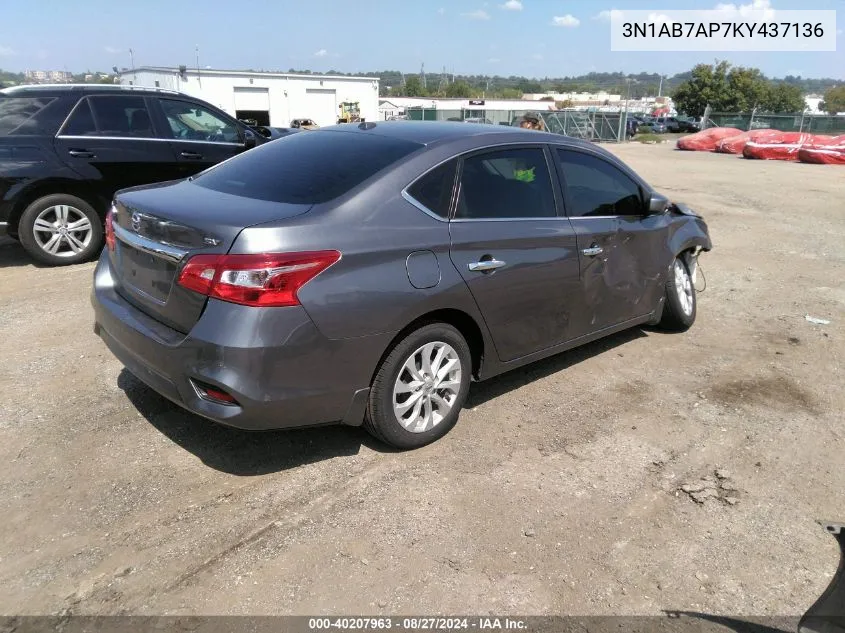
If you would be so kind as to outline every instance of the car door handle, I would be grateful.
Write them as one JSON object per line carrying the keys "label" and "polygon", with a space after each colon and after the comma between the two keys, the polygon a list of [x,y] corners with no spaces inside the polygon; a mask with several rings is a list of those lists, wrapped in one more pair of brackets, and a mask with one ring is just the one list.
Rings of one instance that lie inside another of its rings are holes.
{"label": "car door handle", "polygon": [[180,156],[187,159],[192,159],[194,160],[201,159],[204,157],[200,154],[195,152],[184,151],[180,153]]}
{"label": "car door handle", "polygon": [[92,152],[85,150],[80,150],[72,149],[68,152],[72,157],[94,158],[95,154]]}
{"label": "car door handle", "polygon": [[599,246],[595,245],[588,248],[582,249],[582,254],[589,257],[594,257],[603,253],[603,248]]}
{"label": "car door handle", "polygon": [[483,260],[476,262],[468,263],[468,269],[473,272],[485,272],[495,270],[506,265],[506,262],[494,259],[487,260]]}

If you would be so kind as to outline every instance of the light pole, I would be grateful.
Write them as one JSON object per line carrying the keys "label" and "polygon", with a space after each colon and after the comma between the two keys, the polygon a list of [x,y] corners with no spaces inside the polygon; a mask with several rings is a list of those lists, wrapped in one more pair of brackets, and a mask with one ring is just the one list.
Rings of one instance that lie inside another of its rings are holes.
{"label": "light pole", "polygon": [[131,67],[134,71],[134,52],[132,48],[129,48],[129,51],[131,63]]}

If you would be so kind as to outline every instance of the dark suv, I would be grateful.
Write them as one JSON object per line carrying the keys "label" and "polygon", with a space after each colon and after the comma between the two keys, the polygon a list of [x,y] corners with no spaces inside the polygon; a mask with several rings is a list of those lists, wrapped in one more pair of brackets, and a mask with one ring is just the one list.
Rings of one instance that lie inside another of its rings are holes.
{"label": "dark suv", "polygon": [[73,264],[90,258],[102,249],[104,235],[103,222],[114,192],[132,186],[186,178],[267,140],[252,129],[204,101],[172,91],[108,85],[64,86],[21,86],[0,91],[0,232],[20,241],[29,254],[42,263],[53,265]]}

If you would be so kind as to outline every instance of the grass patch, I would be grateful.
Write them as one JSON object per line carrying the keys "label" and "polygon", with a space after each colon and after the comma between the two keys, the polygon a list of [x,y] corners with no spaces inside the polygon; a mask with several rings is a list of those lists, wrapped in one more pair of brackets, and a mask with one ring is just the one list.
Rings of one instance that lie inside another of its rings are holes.
{"label": "grass patch", "polygon": [[637,134],[632,140],[635,142],[644,143],[657,143],[661,142],[665,139],[665,135],[660,135],[651,133]]}

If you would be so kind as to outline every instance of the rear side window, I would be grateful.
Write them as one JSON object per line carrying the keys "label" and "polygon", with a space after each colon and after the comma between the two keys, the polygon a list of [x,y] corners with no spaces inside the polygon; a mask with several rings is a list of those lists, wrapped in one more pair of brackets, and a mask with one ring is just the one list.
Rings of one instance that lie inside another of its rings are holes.
{"label": "rear side window", "polygon": [[44,133],[43,126],[39,124],[40,114],[56,99],[52,97],[6,97],[0,96],[0,136]]}
{"label": "rear side window", "polygon": [[469,157],[463,163],[460,190],[455,218],[460,219],[524,219],[556,216],[556,207],[550,174],[543,149],[537,148],[499,150]]}
{"label": "rear side window", "polygon": [[90,106],[87,99],[83,99],[75,108],[61,132],[64,135],[82,136],[87,135],[97,135],[97,130],[94,121]]}
{"label": "rear side window", "polygon": [[288,136],[268,143],[211,168],[194,179],[196,184],[215,191],[256,199],[295,204],[315,204],[326,202],[342,195],[372,176],[423,146],[413,142],[362,133],[349,133],[326,131],[307,131]]}
{"label": "rear side window", "polygon": [[458,159],[453,159],[435,168],[420,178],[408,188],[408,192],[414,199],[433,213],[444,219],[448,218],[450,204],[453,191]]}
{"label": "rear side window", "polygon": [[62,135],[127,137],[144,138],[155,137],[145,99],[139,96],[103,95],[83,99],[75,109],[61,133]]}

